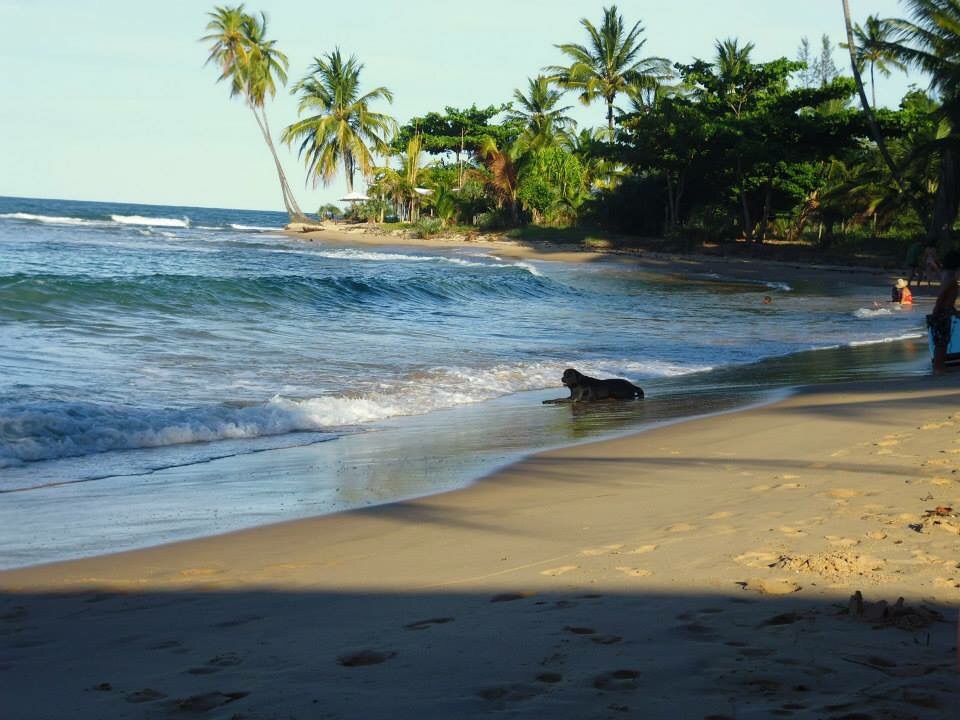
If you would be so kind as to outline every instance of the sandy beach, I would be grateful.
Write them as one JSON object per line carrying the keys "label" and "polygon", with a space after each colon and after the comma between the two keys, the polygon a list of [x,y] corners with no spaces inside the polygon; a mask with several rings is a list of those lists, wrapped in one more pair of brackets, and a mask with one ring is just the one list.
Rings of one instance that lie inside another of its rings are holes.
{"label": "sandy beach", "polygon": [[960,452],[956,378],[838,386],[805,391],[775,405],[681,423],[637,435],[540,454],[457,492],[367,510],[277,525],[145,550],[0,573],[2,637],[0,671],[4,718],[460,718],[493,716],[588,718],[946,718],[960,713],[956,663]]}

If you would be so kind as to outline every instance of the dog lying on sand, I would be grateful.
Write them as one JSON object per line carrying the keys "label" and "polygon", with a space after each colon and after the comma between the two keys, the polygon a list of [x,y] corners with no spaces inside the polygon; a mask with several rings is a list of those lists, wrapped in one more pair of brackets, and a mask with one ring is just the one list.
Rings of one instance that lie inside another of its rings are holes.
{"label": "dog lying on sand", "polygon": [[544,404],[569,403],[588,401],[609,400],[629,400],[644,397],[644,391],[628,381],[623,379],[598,379],[587,376],[571,368],[565,370],[562,377],[562,383],[569,388],[571,393],[569,397],[543,401]]}

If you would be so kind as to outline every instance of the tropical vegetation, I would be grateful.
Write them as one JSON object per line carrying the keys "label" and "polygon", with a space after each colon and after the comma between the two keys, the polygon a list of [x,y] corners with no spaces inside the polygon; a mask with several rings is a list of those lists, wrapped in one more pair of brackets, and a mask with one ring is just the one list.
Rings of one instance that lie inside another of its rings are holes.
{"label": "tropical vegetation", "polygon": [[[367,84],[362,62],[338,49],[319,55],[291,90],[299,99],[298,118],[284,128],[279,138],[303,158],[309,183],[328,184],[341,172],[351,192],[358,178],[365,182],[367,199],[350,207],[350,216],[374,222],[408,223],[424,234],[450,229],[574,228],[702,243],[787,241],[825,248],[854,244],[886,249],[893,255],[917,240],[952,246],[960,198],[960,6],[956,0],[903,0],[904,18],[869,16],[856,23],[842,0],[847,40],[839,46],[824,35],[815,47],[804,37],[793,56],[759,60],[754,44],[743,38],[719,38],[703,57],[672,62],[646,53],[647,29],[613,5],[602,9],[599,19],[581,18],[580,37],[556,45],[557,62],[531,74],[523,87],[505,91],[503,104],[433,109],[399,124],[384,110],[394,98],[389,88]],[[287,79],[287,59],[267,37],[265,16],[247,13],[242,6],[214,8],[203,40],[210,43],[208,60],[252,110],[276,161],[285,206],[292,217],[300,215],[277,157],[263,107]],[[930,82],[926,90],[912,87],[895,109],[877,105],[877,86],[885,77],[910,69]],[[594,127],[579,125],[571,115],[577,100],[586,107],[599,103],[605,112]],[[838,46],[849,54],[849,64],[834,62]],[[334,207],[323,207],[324,217],[339,216]]]}

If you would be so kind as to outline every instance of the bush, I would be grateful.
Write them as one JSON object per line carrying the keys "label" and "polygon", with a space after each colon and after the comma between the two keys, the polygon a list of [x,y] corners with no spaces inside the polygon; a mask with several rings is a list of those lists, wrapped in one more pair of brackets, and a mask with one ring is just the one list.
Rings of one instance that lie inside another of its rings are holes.
{"label": "bush", "polygon": [[425,217],[418,220],[413,226],[414,237],[425,238],[439,234],[443,228],[443,222],[438,218]]}

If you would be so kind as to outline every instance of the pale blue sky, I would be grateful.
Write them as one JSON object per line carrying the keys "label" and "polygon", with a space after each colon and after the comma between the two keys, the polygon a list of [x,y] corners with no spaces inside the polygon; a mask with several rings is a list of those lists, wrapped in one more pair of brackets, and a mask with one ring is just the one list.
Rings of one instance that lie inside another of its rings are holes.
{"label": "pale blue sky", "polygon": [[[199,42],[212,1],[176,0],[150,3],[139,0],[0,0],[0,25],[5,33],[0,59],[0,195],[282,210],[273,164],[249,111],[238,101],[229,101],[227,87],[215,84],[216,70],[204,66],[205,46]],[[291,81],[301,77],[314,56],[340,46],[345,53],[356,53],[366,65],[362,76],[367,88],[384,84],[396,94],[393,106],[380,106],[402,120],[450,105],[502,103],[543,66],[562,61],[553,44],[584,39],[578,20],[584,15],[599,23],[603,3],[580,0],[489,0],[468,3],[446,0],[248,0],[246,8],[268,12],[271,35],[290,59]],[[622,0],[618,5],[628,21],[642,20],[647,27],[647,53],[679,61],[711,56],[714,38],[736,37],[756,43],[755,58],[794,57],[802,35],[809,36],[815,48],[824,32],[837,42],[844,38],[840,0]],[[294,151],[280,146],[281,157],[302,207],[309,212],[345,193],[342,178],[327,188],[304,186],[305,172]],[[296,118],[296,100],[283,90],[267,108],[275,135]],[[900,15],[897,0],[850,0],[855,17]],[[878,81],[879,102],[895,106],[910,80],[901,75]],[[573,112],[581,124],[602,125],[605,110],[597,105]],[[837,50],[834,58],[840,67],[846,58]]]}

